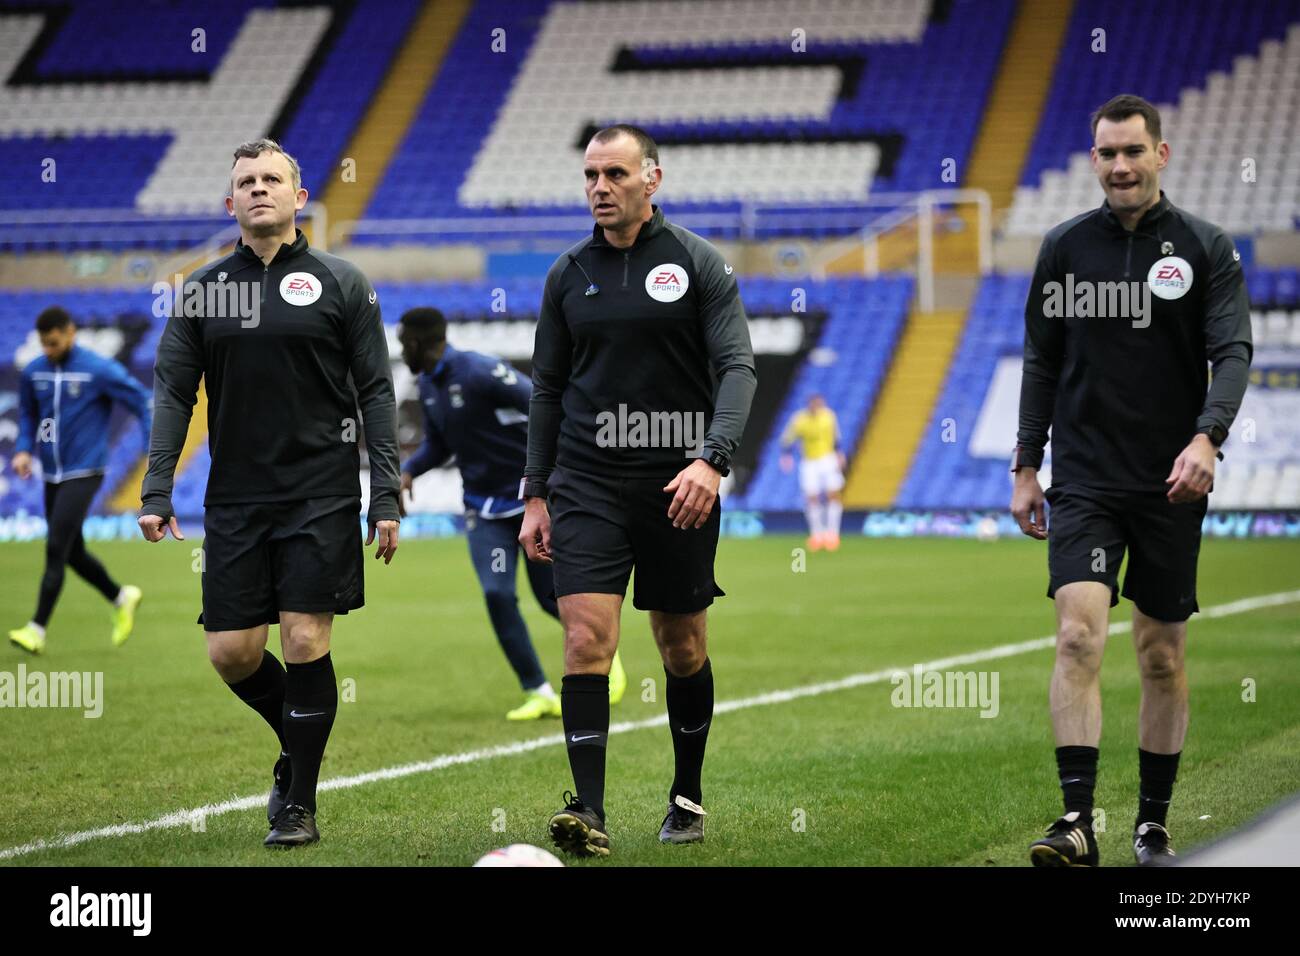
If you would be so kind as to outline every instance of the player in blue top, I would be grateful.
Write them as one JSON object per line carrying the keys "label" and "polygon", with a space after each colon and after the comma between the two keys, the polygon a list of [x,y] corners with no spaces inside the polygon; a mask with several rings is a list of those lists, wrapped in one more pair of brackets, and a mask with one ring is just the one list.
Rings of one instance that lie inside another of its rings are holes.
{"label": "player in blue top", "polygon": [[85,545],[81,527],[103,478],[107,463],[110,414],[113,402],[124,404],[139,421],[147,449],[151,422],[151,394],[119,363],[75,345],[76,326],[65,310],[52,306],[38,316],[36,326],[43,353],[24,368],[20,385],[19,435],[12,461],[13,472],[26,481],[32,474],[33,449],[38,450],[44,482],[44,504],[47,523],[46,559],[35,614],[27,626],[8,632],[10,642],[36,655],[45,648],[45,629],[63,585],[66,564],[114,604],[112,644],[117,647],[130,636],[142,591],[134,585],[119,586]]}
{"label": "player in blue top", "polygon": [[[528,408],[532,381],[502,360],[479,353],[454,349],[446,341],[446,318],[435,308],[414,308],[402,315],[398,334],[404,361],[417,377],[425,427],[425,441],[402,467],[399,507],[405,515],[405,496],[412,493],[412,480],[432,468],[444,465],[454,456],[462,478],[468,545],[497,638],[526,695],[523,705],[507,713],[509,721],[561,716],[560,699],[545,677],[518,606],[516,594],[516,569],[524,503],[517,495],[526,453]],[[550,565],[524,561],[531,587],[542,609],[559,619]],[[617,704],[626,689],[626,675],[617,656],[610,677],[610,701]]]}

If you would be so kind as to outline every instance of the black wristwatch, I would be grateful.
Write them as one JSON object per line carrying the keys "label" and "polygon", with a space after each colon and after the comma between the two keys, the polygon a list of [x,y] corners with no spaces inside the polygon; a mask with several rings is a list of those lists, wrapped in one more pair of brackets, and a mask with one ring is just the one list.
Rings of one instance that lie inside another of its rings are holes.
{"label": "black wristwatch", "polygon": [[1228,433],[1221,425],[1215,424],[1206,427],[1199,430],[1197,434],[1205,434],[1216,448],[1221,447],[1226,440]]}
{"label": "black wristwatch", "polygon": [[707,463],[716,470],[724,477],[728,476],[730,472],[730,457],[720,450],[712,450],[703,458]]}
{"label": "black wristwatch", "polygon": [[547,498],[549,489],[547,483],[544,479],[526,477],[521,479],[519,491],[519,498],[524,499],[536,497],[539,498]]}

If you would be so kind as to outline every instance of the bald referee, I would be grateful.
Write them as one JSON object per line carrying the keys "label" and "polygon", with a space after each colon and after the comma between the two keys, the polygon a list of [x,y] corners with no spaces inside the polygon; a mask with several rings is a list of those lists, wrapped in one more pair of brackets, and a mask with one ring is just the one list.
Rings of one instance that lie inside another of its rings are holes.
{"label": "bald referee", "polygon": [[665,694],[676,765],[659,839],[668,844],[703,840],[702,767],[715,698],[706,642],[706,610],[722,592],[713,575],[720,520],[717,492],[744,430],[756,383],[747,319],[731,268],[711,244],[667,220],[651,200],[663,181],[657,147],[649,135],[634,126],[618,125],[596,132],[584,152],[586,195],[595,223],[592,234],[560,256],[547,275],[535,343],[527,457],[521,494],[527,502],[520,537],[530,560],[552,561],[565,645],[562,716],[575,791],[549,822],[555,845],[575,855],[609,855],[604,798],[609,719],[608,673],[618,643],[620,610],[634,569],[633,606],[646,611],[665,668]]}
{"label": "bald referee", "polygon": [[[1030,849],[1037,866],[1096,866],[1099,851],[1091,825],[1102,716],[1099,674],[1111,607],[1118,603],[1120,564],[1129,553],[1122,594],[1134,603],[1132,631],[1141,683],[1138,735],[1139,800],[1132,845],[1138,865],[1165,865],[1175,858],[1166,819],[1188,724],[1188,688],[1184,665],[1188,618],[1197,611],[1196,576],[1202,526],[1218,453],[1244,397],[1252,351],[1249,305],[1238,253],[1223,230],[1174,206],[1160,189],[1160,173],[1171,156],[1155,107],[1140,97],[1122,94],[1098,109],[1092,118],[1092,164],[1106,197],[1101,206],[1055,227],[1044,237],[1025,310],[1024,362],[1011,511],[1026,535],[1048,541],[1049,589],[1057,614],[1056,659],[1049,692],[1064,813]],[[1037,478],[1050,428],[1053,452],[1052,483],[1045,497]]]}
{"label": "bald referee", "polygon": [[[232,254],[197,270],[174,308],[158,348],[155,372],[155,415],[139,525],[147,541],[182,536],[171,503],[173,477],[202,376],[206,383],[211,464],[205,500],[201,617],[210,661],[230,690],[268,723],[280,743],[268,805],[267,846],[289,847],[318,841],[315,787],[339,700],[330,650],[333,617],[364,606],[364,583],[360,512],[358,409],[370,457],[369,545],[378,535],[377,557],[390,561],[397,547],[399,475],[396,412],[388,349],[376,294],[362,273],[348,262],[312,249],[294,221],[307,200],[297,161],[271,139],[244,143],[235,150],[226,208],[239,224],[241,238]],[[278,624],[285,666],[266,648],[269,624]]]}

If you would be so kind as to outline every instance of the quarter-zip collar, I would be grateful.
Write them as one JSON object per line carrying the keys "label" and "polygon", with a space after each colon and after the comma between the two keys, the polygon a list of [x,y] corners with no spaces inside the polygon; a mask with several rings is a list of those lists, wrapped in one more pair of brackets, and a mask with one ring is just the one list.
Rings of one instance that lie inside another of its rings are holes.
{"label": "quarter-zip collar", "polygon": [[[283,243],[271,261],[270,265],[304,254],[309,248],[307,240],[301,229],[296,229],[295,241],[291,244]],[[253,250],[242,242],[242,238],[236,242],[235,254],[247,260],[269,268]]]}
{"label": "quarter-zip collar", "polygon": [[590,246],[600,246],[619,249],[618,251],[626,253],[647,242],[665,228],[665,219],[661,208],[656,205],[652,205],[652,217],[643,223],[632,246],[624,248],[613,247],[605,238],[603,228],[598,224],[593,225],[593,240]]}
{"label": "quarter-zip collar", "polygon": [[[1171,210],[1172,206],[1162,188],[1158,202],[1146,211],[1135,226],[1133,233],[1146,233],[1152,231],[1149,227],[1154,226]],[[1112,229],[1124,233],[1128,232],[1110,206],[1108,200],[1104,200],[1100,209],[1104,223]]]}

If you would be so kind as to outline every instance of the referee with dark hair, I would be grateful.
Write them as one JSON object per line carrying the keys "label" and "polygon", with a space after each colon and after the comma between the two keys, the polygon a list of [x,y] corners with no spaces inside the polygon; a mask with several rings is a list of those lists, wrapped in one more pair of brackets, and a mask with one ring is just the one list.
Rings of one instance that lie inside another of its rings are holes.
{"label": "referee with dark hair", "polygon": [[[1188,724],[1188,690],[1184,662],[1188,617],[1197,611],[1196,580],[1201,531],[1218,455],[1244,396],[1252,350],[1249,304],[1238,252],[1223,230],[1172,205],[1160,189],[1159,178],[1171,155],[1155,107],[1138,96],[1119,95],[1092,116],[1092,164],[1106,197],[1102,206],[1053,228],[1042,243],[1025,311],[1024,363],[1011,509],[1025,535],[1048,540],[1049,588],[1057,613],[1056,660],[1049,693],[1064,813],[1031,848],[1031,861],[1038,866],[1098,865],[1098,846],[1091,826],[1102,716],[1099,674],[1111,607],[1118,603],[1120,563],[1129,552],[1122,594],[1133,602],[1133,636],[1142,686],[1138,723],[1140,795],[1132,845],[1138,865],[1163,865],[1174,859],[1166,818]],[[1053,452],[1052,485],[1045,496],[1037,478],[1050,428]]]}
{"label": "referee with dark hair", "polygon": [[708,242],[667,220],[651,200],[663,180],[656,145],[642,129],[620,124],[597,132],[585,149],[586,196],[595,222],[592,234],[559,257],[546,278],[535,344],[527,458],[521,492],[527,503],[520,538],[531,560],[552,561],[565,643],[565,673],[561,692],[563,724],[576,793],[549,821],[556,846],[579,855],[609,855],[603,791],[609,721],[608,673],[619,639],[619,617],[630,576],[635,568],[633,605],[646,611],[665,669],[667,709],[676,767],[659,839],[670,844],[703,840],[702,767],[714,701],[713,677],[706,646],[706,609],[721,592],[713,576],[719,525],[718,489],[744,430],[756,384],[748,322],[731,268]]}
{"label": "referee with dark hair", "polygon": [[[310,248],[294,220],[307,201],[297,162],[272,140],[258,140],[236,148],[226,209],[239,223],[241,238],[233,253],[198,270],[175,307],[159,345],[155,373],[155,420],[139,524],[147,541],[182,536],[171,503],[172,481],[202,376],[206,381],[211,464],[205,500],[201,617],[210,660],[231,691],[269,724],[281,745],[268,804],[267,846],[295,846],[320,839],[315,819],[317,778],[339,700],[330,650],[333,617],[364,606],[364,581],[360,513],[358,407],[363,421],[370,465],[369,544],[378,536],[378,556],[390,561],[398,545],[398,456],[395,403],[388,348],[376,294],[356,266]],[[278,623],[286,667],[267,650],[268,625]]]}
{"label": "referee with dark hair", "polygon": [[104,479],[108,456],[109,423],[113,403],[121,403],[139,419],[147,449],[151,417],[149,392],[118,362],[75,345],[76,325],[65,310],[56,306],[42,311],[35,323],[43,354],[27,365],[21,375],[19,403],[19,435],[11,465],[19,478],[26,480],[32,475],[32,450],[38,450],[44,483],[44,504],[47,527],[45,562],[35,613],[27,625],[8,632],[10,642],[36,655],[45,649],[46,627],[61,593],[67,565],[114,605],[111,644],[119,647],[132,633],[135,611],[143,596],[139,587],[118,584],[86,547],[81,527]]}

